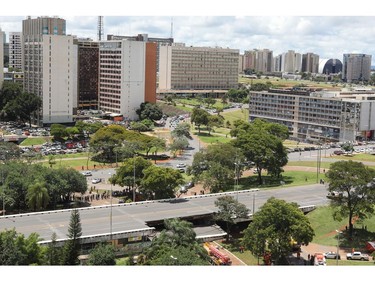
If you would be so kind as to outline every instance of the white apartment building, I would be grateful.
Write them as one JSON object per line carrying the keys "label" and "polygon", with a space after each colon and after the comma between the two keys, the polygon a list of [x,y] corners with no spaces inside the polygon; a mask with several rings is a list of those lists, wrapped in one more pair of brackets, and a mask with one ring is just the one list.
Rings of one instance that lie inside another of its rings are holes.
{"label": "white apartment building", "polygon": [[42,71],[43,75],[41,80],[42,82],[42,106],[43,104],[42,116],[43,124],[62,123],[69,123],[73,122],[73,110],[76,106],[77,94],[77,46],[73,44],[73,36],[51,35],[43,35],[42,42]]}
{"label": "white apartment building", "polygon": [[157,44],[139,41],[121,40],[112,40],[110,41],[100,41],[99,50],[99,109],[112,113],[121,115],[127,120],[136,120],[138,116],[135,111],[140,108],[140,104],[147,101],[154,101],[156,98],[156,50]]}
{"label": "white apartment building", "polygon": [[179,44],[180,45],[164,46],[160,46],[159,63],[159,91],[178,90],[224,90],[238,87],[238,78],[239,50],[226,48],[194,47],[189,47]]}
{"label": "white apartment building", "polygon": [[0,29],[0,89],[1,89],[3,84],[4,78],[4,66],[3,62],[4,54],[4,50],[3,39],[5,35],[1,28]]}
{"label": "white apartment building", "polygon": [[21,70],[23,69],[22,64],[22,33],[20,32],[10,32],[9,35],[9,67],[15,68],[16,69]]}

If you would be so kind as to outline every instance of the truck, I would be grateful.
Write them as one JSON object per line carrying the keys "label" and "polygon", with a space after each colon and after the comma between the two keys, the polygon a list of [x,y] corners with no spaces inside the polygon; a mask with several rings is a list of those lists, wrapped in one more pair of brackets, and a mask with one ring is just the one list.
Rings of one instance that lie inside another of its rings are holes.
{"label": "truck", "polygon": [[358,251],[356,251],[352,253],[348,253],[346,256],[347,260],[354,260],[369,261],[369,255]]}

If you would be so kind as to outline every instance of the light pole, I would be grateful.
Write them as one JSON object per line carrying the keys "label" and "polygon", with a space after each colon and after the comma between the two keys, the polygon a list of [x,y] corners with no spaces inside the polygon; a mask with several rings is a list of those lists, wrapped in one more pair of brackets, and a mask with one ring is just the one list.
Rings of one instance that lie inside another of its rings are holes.
{"label": "light pole", "polygon": [[[109,182],[111,183],[110,188],[111,186],[110,193],[110,239],[112,242],[112,181]],[[111,178],[111,173],[109,173],[109,174]],[[110,180],[110,178],[108,179]]]}
{"label": "light pole", "polygon": [[134,154],[133,161],[133,202],[135,202],[135,190],[136,176],[135,161],[136,157],[135,159],[135,155]]}
{"label": "light pole", "polygon": [[337,246],[336,261],[336,265],[338,265],[339,250],[339,240],[340,234],[343,232],[336,230],[337,234]]}
{"label": "light pole", "polygon": [[235,162],[234,165],[235,163],[235,184],[234,191],[236,191],[236,199],[238,202],[238,193],[239,177],[239,167],[240,163]]}

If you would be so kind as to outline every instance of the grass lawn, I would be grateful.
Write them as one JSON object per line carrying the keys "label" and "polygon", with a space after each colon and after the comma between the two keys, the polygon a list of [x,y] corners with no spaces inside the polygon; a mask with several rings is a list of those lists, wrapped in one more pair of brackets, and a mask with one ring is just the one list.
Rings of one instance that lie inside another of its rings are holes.
{"label": "grass lawn", "polygon": [[47,142],[51,142],[51,137],[30,137],[21,142],[20,146],[28,146],[37,145],[41,145]]}
{"label": "grass lawn", "polygon": [[[86,169],[87,161],[87,159],[75,159],[63,160],[63,158],[59,158],[59,156],[58,156],[55,158],[56,164],[53,165],[53,168],[67,167],[79,169],[80,167],[84,166],[85,170]],[[110,165],[102,166],[102,164],[94,161],[89,160],[88,165],[89,167],[87,168],[92,169],[94,165],[95,164],[98,168],[107,167],[111,167]],[[42,165],[45,166],[49,167],[48,159],[44,161],[46,162],[42,162]],[[112,165],[115,166],[115,165],[116,164]]]}
{"label": "grass lawn", "polygon": [[[252,175],[247,177],[243,177],[239,179],[239,190],[243,190],[253,188],[261,188],[280,187],[288,187],[304,185],[309,184],[316,184],[316,172],[294,171],[287,171],[282,173],[282,179],[277,179],[273,178],[263,171],[262,176],[264,183],[263,185],[259,185],[257,175]],[[282,186],[280,181],[284,181],[285,184]]]}
{"label": "grass lawn", "polygon": [[202,142],[206,144],[222,143],[226,143],[230,141],[232,139],[228,136],[229,137],[226,137],[221,134],[216,134],[212,132],[211,131],[211,135],[208,134],[208,132],[205,132],[201,130],[201,132],[202,133],[198,134],[198,131],[193,132],[193,134],[197,136],[200,140]]}
{"label": "grass lawn", "polygon": [[371,161],[375,162],[375,155],[362,153],[362,154],[343,155],[333,156],[332,157],[339,160],[345,160],[362,161]]}
{"label": "grass lawn", "polygon": [[225,118],[224,124],[228,121],[230,121],[232,125],[234,121],[239,120],[247,121],[248,119],[248,110],[246,109],[240,109],[232,111],[228,112],[224,112],[220,114]]}
{"label": "grass lawn", "polygon": [[[288,166],[292,166],[309,167],[315,167],[316,169],[317,163],[316,161],[289,161],[287,165]],[[321,169],[322,168],[328,169],[329,168],[331,163],[322,161],[320,165]]]}

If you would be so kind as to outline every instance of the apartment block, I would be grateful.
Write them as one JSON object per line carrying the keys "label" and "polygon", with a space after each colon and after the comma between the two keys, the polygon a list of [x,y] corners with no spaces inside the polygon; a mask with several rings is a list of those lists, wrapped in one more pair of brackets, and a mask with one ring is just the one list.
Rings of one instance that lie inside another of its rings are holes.
{"label": "apartment block", "polygon": [[302,72],[313,73],[318,73],[319,69],[319,55],[312,53],[307,53],[302,55]]}
{"label": "apartment block", "polygon": [[268,92],[250,92],[249,113],[249,117],[250,121],[256,118],[262,118],[274,122],[286,125],[289,129],[292,138],[300,140],[306,140],[314,142],[320,141],[325,142],[338,141],[342,142],[349,141],[354,141],[359,138],[374,138],[375,122],[375,92],[311,92],[305,91],[295,92],[287,90],[275,89]]}
{"label": "apartment block", "polygon": [[10,32],[9,35],[9,67],[16,69],[20,72],[23,68],[22,61],[22,33],[20,32]]}
{"label": "apartment block", "polygon": [[290,73],[301,72],[302,68],[302,55],[298,53],[297,53],[293,50],[289,50],[287,53],[283,53],[281,59],[281,71],[283,72]]}
{"label": "apartment block", "polygon": [[170,46],[160,46],[159,91],[178,90],[225,90],[238,87],[238,78],[239,50],[233,49],[202,47],[187,47],[181,44]]}
{"label": "apartment block", "polygon": [[111,41],[101,41],[99,44],[99,109],[115,114],[120,114],[127,120],[137,120],[137,116],[136,111],[142,102],[156,102],[156,51],[157,44],[148,42],[133,41],[127,40],[113,40]]}
{"label": "apartment block", "polygon": [[23,62],[24,72],[24,89],[25,91],[39,96],[42,100],[42,107],[39,113],[35,116],[34,123],[42,126],[57,123],[72,123],[77,97],[77,46],[73,45],[73,36],[65,36],[65,20],[55,17],[40,17],[33,19],[29,18],[23,21],[23,26],[22,33],[24,58]]}
{"label": "apartment block", "polygon": [[246,69],[252,69],[258,72],[267,73],[269,73],[273,71],[273,52],[267,49],[260,50],[256,49],[255,49],[251,51],[245,51],[245,55]]}
{"label": "apartment block", "polygon": [[369,81],[371,73],[371,62],[372,56],[364,54],[343,54],[343,60],[342,79],[349,83],[354,82],[365,81]]}

